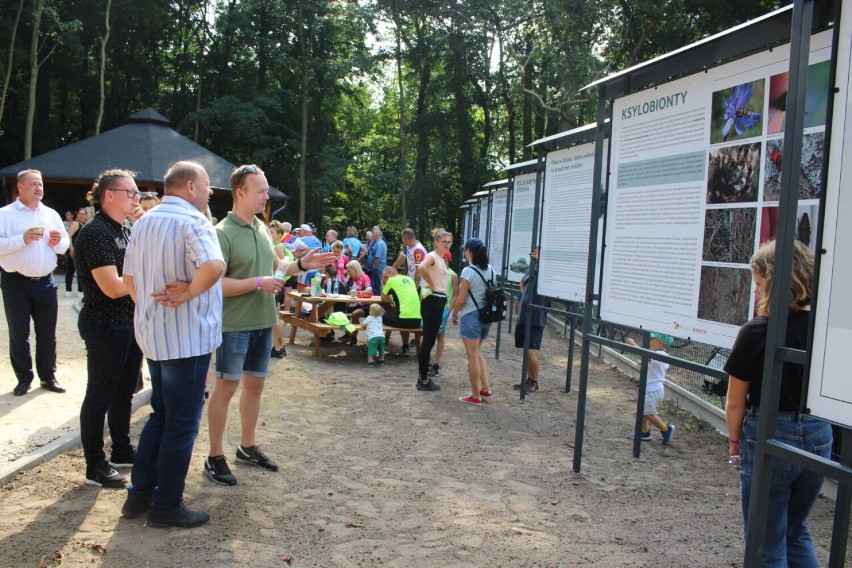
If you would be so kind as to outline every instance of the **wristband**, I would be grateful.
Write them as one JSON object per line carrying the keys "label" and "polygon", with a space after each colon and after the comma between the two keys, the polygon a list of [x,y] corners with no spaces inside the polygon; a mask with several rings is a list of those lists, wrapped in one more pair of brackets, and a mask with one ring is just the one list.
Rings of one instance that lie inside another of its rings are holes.
{"label": "wristband", "polygon": [[255,281],[257,288],[258,291],[261,290],[262,286],[262,281],[261,277],[256,277]]}
{"label": "wristband", "polygon": [[729,438],[728,439],[729,444],[735,445],[739,445],[740,444],[740,440],[737,440]]}
{"label": "wristband", "polygon": [[302,258],[298,259],[296,263],[299,270],[299,271],[303,272],[305,271],[303,266],[302,263]]}

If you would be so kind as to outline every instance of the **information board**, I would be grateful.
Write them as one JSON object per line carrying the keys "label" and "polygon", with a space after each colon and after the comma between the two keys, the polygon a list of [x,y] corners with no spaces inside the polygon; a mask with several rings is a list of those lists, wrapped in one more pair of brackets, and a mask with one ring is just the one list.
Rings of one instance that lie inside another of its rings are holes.
{"label": "information board", "polygon": [[[754,315],[753,285],[748,261],[759,245],[777,235],[778,205],[783,149],[789,44],[615,100],[611,132],[612,160],[601,310],[602,317],[608,321],[646,328],[730,348],[741,325]],[[812,36],[797,227],[799,239],[814,247],[824,151],[831,31]]]}
{"label": "information board", "polygon": [[815,415],[847,427],[852,427],[852,383],[849,379],[849,349],[852,344],[852,298],[848,287],[852,279],[852,257],[842,243],[852,243],[852,135],[852,21],[852,4],[843,4],[843,12],[839,37],[843,43],[839,46],[836,85],[838,89],[834,105],[830,156],[828,164],[825,221],[823,232],[821,269],[818,290],[807,405]]}
{"label": "information board", "polygon": [[[581,303],[585,297],[587,272],[595,155],[595,143],[588,143],[570,148],[547,153],[546,159],[543,201],[543,215],[540,244],[541,248],[538,282],[538,293],[545,296]],[[602,171],[607,171],[605,162]],[[607,152],[605,144],[604,157]]]}
{"label": "information board", "polygon": [[504,189],[496,191],[492,194],[491,207],[491,220],[489,234],[489,241],[488,245],[490,264],[503,277],[505,235],[506,229],[505,225],[508,199],[508,191]]}
{"label": "information board", "polygon": [[509,235],[508,264],[507,279],[518,283],[529,268],[529,254],[532,244],[534,213],[537,175],[535,173],[515,176],[514,181]]}
{"label": "information board", "polygon": [[483,196],[479,202],[480,206],[479,210],[478,229],[477,237],[487,245],[489,237],[488,230],[488,226],[490,207],[490,196]]}

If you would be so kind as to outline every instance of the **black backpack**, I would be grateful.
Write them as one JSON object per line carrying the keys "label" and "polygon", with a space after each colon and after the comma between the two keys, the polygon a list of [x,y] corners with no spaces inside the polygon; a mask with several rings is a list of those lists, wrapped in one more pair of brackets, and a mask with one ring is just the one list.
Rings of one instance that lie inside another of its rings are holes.
{"label": "black backpack", "polygon": [[480,277],[486,285],[487,289],[484,298],[484,304],[481,308],[471,294],[471,298],[478,311],[480,321],[484,323],[498,322],[506,319],[507,311],[507,305],[505,291],[492,281],[486,280],[482,274],[477,268],[472,266],[474,270]]}

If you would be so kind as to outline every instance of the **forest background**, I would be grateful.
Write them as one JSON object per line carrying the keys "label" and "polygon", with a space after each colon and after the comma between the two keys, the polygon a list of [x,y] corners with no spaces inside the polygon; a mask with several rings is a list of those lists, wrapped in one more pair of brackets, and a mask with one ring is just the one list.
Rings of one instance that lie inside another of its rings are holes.
{"label": "forest background", "polygon": [[150,106],[171,120],[177,131],[234,163],[256,163],[265,170],[271,184],[291,197],[283,217],[294,222],[314,221],[321,229],[380,224],[388,233],[410,225],[422,236],[437,225],[457,230],[457,207],[486,183],[505,177],[505,166],[532,158],[531,141],[594,121],[596,101],[579,89],[592,81],[771,11],[781,5],[762,0],[259,0],[0,0],[0,165],[8,165],[124,124],[129,115]]}

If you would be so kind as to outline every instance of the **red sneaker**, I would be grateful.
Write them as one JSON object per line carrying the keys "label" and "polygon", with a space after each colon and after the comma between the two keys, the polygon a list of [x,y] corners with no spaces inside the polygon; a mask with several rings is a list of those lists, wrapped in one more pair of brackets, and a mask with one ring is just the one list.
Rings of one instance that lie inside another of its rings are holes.
{"label": "red sneaker", "polygon": [[493,392],[484,390],[485,389],[481,389],[479,393],[481,399],[485,399],[487,400],[492,398],[493,396]]}
{"label": "red sneaker", "polygon": [[471,394],[467,396],[457,399],[461,402],[477,406],[481,406],[483,404],[481,398],[477,397],[473,397]]}

